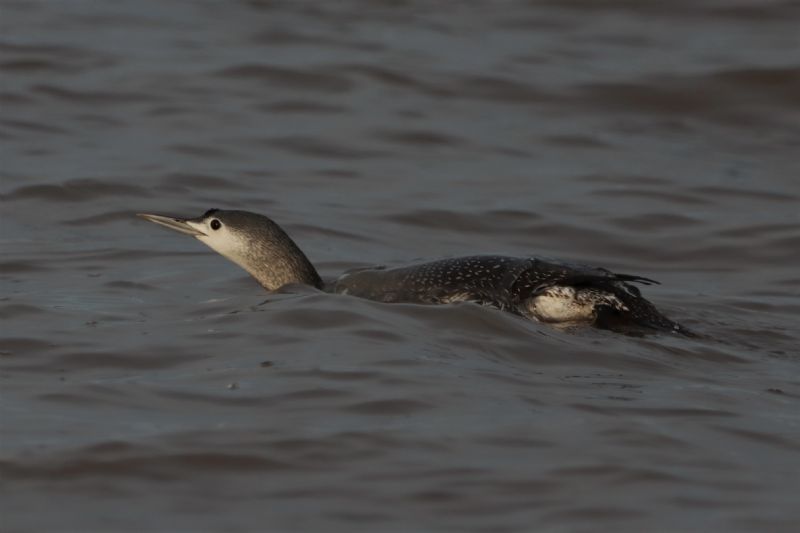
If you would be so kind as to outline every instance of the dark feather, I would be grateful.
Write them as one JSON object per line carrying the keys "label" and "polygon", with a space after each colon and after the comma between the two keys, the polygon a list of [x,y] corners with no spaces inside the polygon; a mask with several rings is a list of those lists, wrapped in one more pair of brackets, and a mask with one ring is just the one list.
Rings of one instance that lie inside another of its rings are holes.
{"label": "dark feather", "polygon": [[604,310],[602,323],[626,322],[660,330],[679,331],[681,327],[660,314],[651,303],[642,297],[639,289],[630,283],[649,285],[659,282],[640,276],[614,273],[606,269],[535,258],[520,258],[501,256],[468,256],[397,268],[364,269],[346,274],[336,282],[332,290],[370,299],[389,302],[430,303],[443,303],[465,300],[480,303],[527,316],[527,302],[552,287],[561,286],[598,290],[615,296],[626,305],[627,312],[616,310],[617,316],[611,321]]}

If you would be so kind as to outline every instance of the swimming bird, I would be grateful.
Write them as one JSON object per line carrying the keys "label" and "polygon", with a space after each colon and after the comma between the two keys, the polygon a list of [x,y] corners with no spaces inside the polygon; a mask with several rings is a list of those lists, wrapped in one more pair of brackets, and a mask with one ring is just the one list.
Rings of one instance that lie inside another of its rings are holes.
{"label": "swimming bird", "polygon": [[615,273],[606,269],[539,258],[485,255],[451,258],[396,268],[379,267],[354,269],[325,284],[307,257],[281,227],[268,217],[246,211],[211,209],[195,219],[151,214],[138,214],[144,219],[194,237],[247,271],[267,290],[273,291],[289,284],[303,284],[333,293],[346,294],[382,302],[441,304],[467,301],[489,306],[541,322],[557,324],[589,323],[601,328],[631,333],[631,326],[690,335],[687,329],[664,316],[643,296],[633,282],[647,285],[659,282],[640,276]]}

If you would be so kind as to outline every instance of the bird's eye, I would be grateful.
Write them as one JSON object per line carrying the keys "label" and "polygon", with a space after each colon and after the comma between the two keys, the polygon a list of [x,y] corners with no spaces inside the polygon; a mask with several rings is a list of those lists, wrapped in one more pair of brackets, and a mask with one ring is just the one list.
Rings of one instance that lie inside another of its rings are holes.
{"label": "bird's eye", "polygon": [[222,225],[220,221],[216,219],[213,219],[210,223],[210,227],[214,230],[218,230]]}

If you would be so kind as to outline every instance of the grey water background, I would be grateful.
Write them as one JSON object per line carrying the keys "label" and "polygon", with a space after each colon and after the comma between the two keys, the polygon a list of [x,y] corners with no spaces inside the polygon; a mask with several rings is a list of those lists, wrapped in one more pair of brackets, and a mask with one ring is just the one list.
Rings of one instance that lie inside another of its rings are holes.
{"label": "grey water background", "polygon": [[[800,270],[800,4],[792,1],[608,1],[394,2],[165,1],[119,2],[4,0],[0,5],[0,176],[2,267],[0,355],[0,530],[5,531],[374,531],[795,531],[800,517]],[[133,217],[139,211],[194,216],[213,206],[266,213],[284,226],[328,279],[350,267],[477,253],[538,254],[586,262],[661,280],[645,293],[667,314],[703,335],[698,340],[661,335],[636,338],[588,329],[563,331],[469,304],[434,307],[381,304],[297,288],[269,296],[243,272],[199,243]]]}

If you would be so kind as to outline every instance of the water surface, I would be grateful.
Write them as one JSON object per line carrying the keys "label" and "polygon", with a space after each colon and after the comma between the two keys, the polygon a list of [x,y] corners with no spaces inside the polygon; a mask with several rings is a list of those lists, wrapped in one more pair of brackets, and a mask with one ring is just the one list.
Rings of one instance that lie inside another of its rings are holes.
{"label": "water surface", "polygon": [[[793,531],[800,517],[800,351],[800,165],[800,10],[796,2],[510,2],[494,3],[186,1],[108,3],[104,2],[4,1],[0,23],[1,258],[0,335],[2,530],[7,531],[636,531]],[[645,293],[668,315],[702,334],[700,340],[661,335],[633,338],[589,329],[562,331],[470,304],[445,306],[387,305],[298,288],[269,296],[242,271],[193,240],[134,218],[141,211],[196,216],[213,206],[266,213],[285,227],[327,278],[351,267],[480,253],[535,254],[577,260],[661,280]]]}

